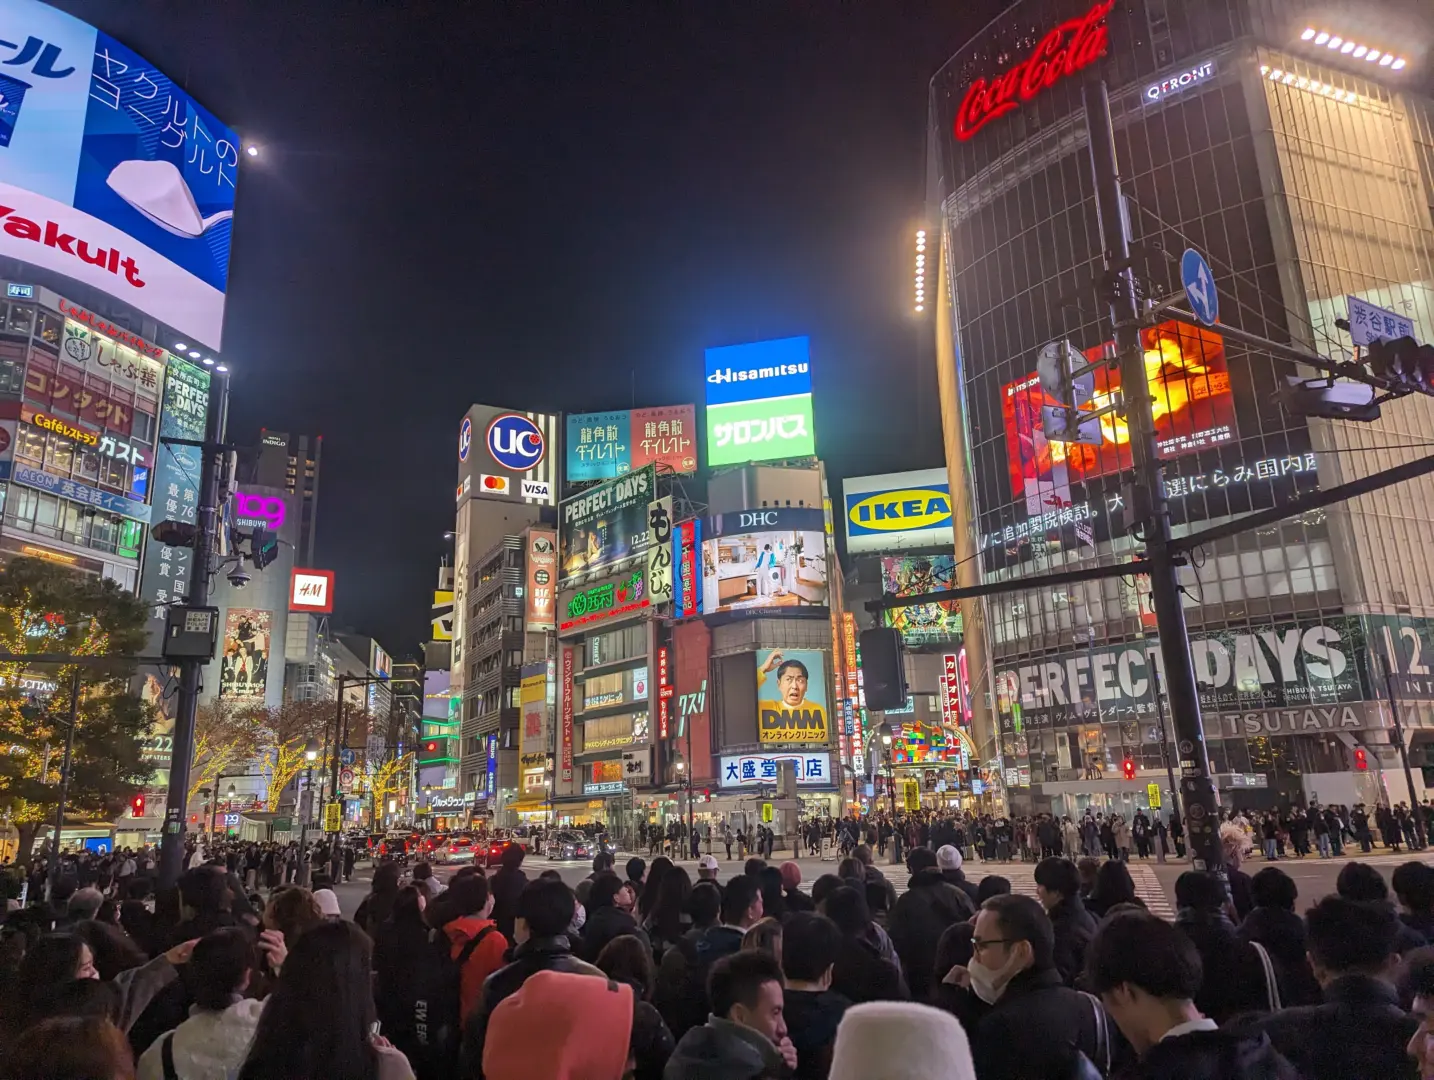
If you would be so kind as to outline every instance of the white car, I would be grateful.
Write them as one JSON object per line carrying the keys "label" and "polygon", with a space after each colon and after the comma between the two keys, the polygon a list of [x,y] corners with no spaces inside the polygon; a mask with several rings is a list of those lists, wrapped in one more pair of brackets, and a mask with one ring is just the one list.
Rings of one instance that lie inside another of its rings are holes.
{"label": "white car", "polygon": [[434,848],[431,858],[433,862],[442,864],[469,863],[473,861],[479,848],[473,837],[466,835],[455,835],[445,839]]}

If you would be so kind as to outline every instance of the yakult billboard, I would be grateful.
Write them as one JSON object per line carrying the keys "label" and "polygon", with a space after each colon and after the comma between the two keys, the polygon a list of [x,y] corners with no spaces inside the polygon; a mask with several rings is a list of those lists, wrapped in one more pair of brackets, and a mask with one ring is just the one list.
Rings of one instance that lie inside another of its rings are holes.
{"label": "yakult billboard", "polygon": [[220,348],[240,144],[238,136],[145,59],[90,25],[36,0],[0,0],[0,252],[91,285],[211,348]]}

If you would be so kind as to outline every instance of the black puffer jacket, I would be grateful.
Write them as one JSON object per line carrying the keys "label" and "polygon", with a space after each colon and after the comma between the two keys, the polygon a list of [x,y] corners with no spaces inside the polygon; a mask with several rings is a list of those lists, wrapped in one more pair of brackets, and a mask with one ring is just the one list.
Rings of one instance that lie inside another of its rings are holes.
{"label": "black puffer jacket", "polygon": [[942,935],[949,926],[970,919],[975,912],[970,900],[964,891],[947,882],[938,868],[930,867],[919,871],[911,877],[908,889],[897,901],[889,916],[888,931],[900,959],[907,986],[913,999],[923,1002],[928,998],[936,949]]}
{"label": "black puffer jacket", "polygon": [[1160,1041],[1136,1065],[1115,1074],[1115,1080],[1303,1080],[1302,1075],[1273,1048],[1268,1038],[1262,1035],[1243,1035],[1220,1030],[1193,1032]]}

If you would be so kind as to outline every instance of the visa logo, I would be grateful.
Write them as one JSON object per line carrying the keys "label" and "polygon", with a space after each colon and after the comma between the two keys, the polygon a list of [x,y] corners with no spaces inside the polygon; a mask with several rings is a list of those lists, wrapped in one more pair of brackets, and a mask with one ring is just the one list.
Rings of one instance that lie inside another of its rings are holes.
{"label": "visa logo", "polygon": [[935,488],[922,488],[875,493],[847,501],[849,522],[863,531],[889,532],[923,530],[948,525],[951,519],[950,499],[947,491]]}

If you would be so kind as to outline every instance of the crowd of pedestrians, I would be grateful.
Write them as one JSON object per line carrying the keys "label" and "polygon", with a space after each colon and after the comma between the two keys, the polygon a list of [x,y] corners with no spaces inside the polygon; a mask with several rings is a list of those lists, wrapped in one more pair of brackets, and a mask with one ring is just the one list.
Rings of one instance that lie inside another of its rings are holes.
{"label": "crowd of pedestrians", "polygon": [[68,863],[48,902],[10,911],[0,929],[0,1080],[531,1080],[714,1080],[917,1077],[992,1080],[1095,1078],[1434,1080],[1434,948],[1434,868],[1416,861],[1398,867],[1391,886],[1368,864],[1346,864],[1333,895],[1301,905],[1295,882],[1276,865],[1222,879],[1190,870],[1176,881],[1177,920],[1169,924],[1145,911],[1122,859],[1048,854],[1034,866],[1035,898],[1017,895],[999,874],[969,882],[958,846],[914,844],[906,853],[909,886],[898,895],[863,843],[804,891],[799,865],[749,857],[743,872],[724,880],[705,862],[696,879],[669,859],[595,857],[591,874],[572,888],[552,869],[530,874],[520,847],[508,847],[496,871],[464,866],[445,886],[428,866],[380,862],[352,920],[341,917],[326,866],[309,887],[246,882],[247,853],[198,852],[174,891],[155,890],[152,860]]}

